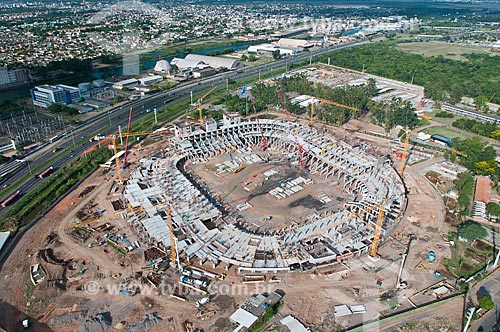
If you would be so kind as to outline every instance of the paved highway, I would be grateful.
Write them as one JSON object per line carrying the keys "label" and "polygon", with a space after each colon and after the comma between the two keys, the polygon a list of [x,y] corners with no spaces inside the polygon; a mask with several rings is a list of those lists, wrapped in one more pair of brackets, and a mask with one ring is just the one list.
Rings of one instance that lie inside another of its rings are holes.
{"label": "paved highway", "polygon": [[[98,132],[107,135],[118,132],[117,128],[119,124],[126,131],[129,109],[133,109],[132,121],[136,121],[146,114],[145,110],[163,106],[166,99],[172,98],[171,102],[188,97],[192,93],[197,93],[218,85],[226,84],[226,80],[238,80],[255,75],[267,73],[294,63],[305,61],[313,57],[329,53],[338,50],[359,45],[363,40],[327,47],[309,52],[304,52],[292,57],[264,64],[218,74],[204,79],[178,86],[168,90],[127,103],[95,117],[83,124],[73,128],[71,132],[67,133],[63,140],[49,144],[51,147],[24,157],[25,162],[23,167],[19,168],[0,181],[0,187],[9,187],[0,197],[0,202],[19,190],[23,196],[28,193],[44,179],[37,178],[34,173],[22,184],[16,188],[9,186],[19,179],[31,173],[34,169],[55,158],[48,166],[52,166],[57,169],[65,165],[95,143],[90,143],[86,138]],[[52,147],[59,147],[63,150],[72,147],[70,151],[62,153],[54,152]],[[10,208],[6,207],[0,210],[0,217]],[[110,123],[117,126],[110,129]]]}

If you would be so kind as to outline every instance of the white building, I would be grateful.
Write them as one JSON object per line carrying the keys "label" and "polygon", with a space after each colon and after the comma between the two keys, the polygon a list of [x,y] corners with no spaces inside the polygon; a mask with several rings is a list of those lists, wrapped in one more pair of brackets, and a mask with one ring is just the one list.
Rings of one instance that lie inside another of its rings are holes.
{"label": "white building", "polygon": [[151,75],[153,76],[149,76],[142,78],[139,79],[140,84],[144,86],[151,84],[157,83],[162,81],[163,79],[163,77],[159,75]]}
{"label": "white building", "polygon": [[210,66],[202,61],[198,60],[193,60],[178,58],[173,58],[170,64],[176,66],[179,71],[191,70],[202,69],[210,67]]}
{"label": "white building", "polygon": [[243,64],[239,60],[230,58],[218,57],[204,55],[192,54],[188,54],[185,58],[185,60],[189,60],[200,61],[208,65],[213,68],[225,68],[231,70],[242,68]]}
{"label": "white building", "polygon": [[291,49],[293,48],[282,48],[275,44],[267,43],[263,44],[249,46],[247,50],[248,53],[267,54],[271,54],[275,51],[278,50],[282,56],[285,55],[293,55],[298,53],[302,51],[301,50],[300,48]]}
{"label": "white building", "polygon": [[130,89],[128,88],[133,88],[139,85],[139,81],[136,79],[134,78],[130,78],[132,79],[129,79],[117,82],[112,85],[113,88],[115,89],[119,89],[121,90],[125,88]]}
{"label": "white building", "polygon": [[47,85],[43,85],[37,86],[31,90],[31,94],[34,106],[39,106],[44,108],[48,108],[51,104],[55,103],[68,105],[77,102],[81,98],[81,94],[79,89],[74,87],[59,84],[54,86]]}
{"label": "white building", "polygon": [[155,72],[163,73],[167,74],[171,74],[172,72],[172,68],[168,61],[164,60],[160,60],[156,62],[154,69]]}
{"label": "white building", "polygon": [[258,317],[247,311],[241,308],[240,308],[230,316],[230,321],[238,326],[232,331],[235,332],[242,330],[244,328],[250,329],[257,321]]}
{"label": "white building", "polygon": [[314,46],[315,45],[306,40],[287,38],[282,38],[278,40],[277,45],[281,47],[288,48],[309,48]]}

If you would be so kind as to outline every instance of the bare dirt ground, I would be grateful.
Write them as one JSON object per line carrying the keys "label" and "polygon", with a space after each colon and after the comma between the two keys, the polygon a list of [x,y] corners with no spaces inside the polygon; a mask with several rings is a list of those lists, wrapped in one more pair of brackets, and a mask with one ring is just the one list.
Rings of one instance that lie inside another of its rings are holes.
{"label": "bare dirt ground", "polygon": [[[213,192],[217,193],[227,205],[228,209],[236,212],[247,220],[263,229],[272,229],[283,228],[290,222],[290,215],[294,216],[294,223],[299,224],[305,221],[308,216],[326,209],[336,210],[342,206],[345,201],[354,198],[347,194],[335,178],[325,179],[319,176],[314,176],[287,162],[276,159],[272,162],[263,162],[246,165],[244,169],[236,174],[229,172],[222,175],[217,175],[203,164],[189,165],[189,169]],[[279,199],[271,195],[269,191],[279,186],[283,182],[300,177],[312,180],[312,184],[304,185],[302,190],[284,199]],[[229,155],[221,155],[208,161],[207,164],[221,163],[230,159]],[[248,209],[243,211],[237,211],[236,206],[247,202],[252,206]],[[326,203],[321,202],[319,197],[326,195],[332,200]],[[264,172],[271,170],[278,172],[270,177],[265,177]],[[272,216],[271,220],[265,219]]]}
{"label": "bare dirt ground", "polygon": [[[315,273],[292,273],[279,276],[282,282],[276,283],[267,282],[253,286],[240,283],[242,278],[233,268],[228,271],[218,270],[209,265],[201,267],[208,270],[227,273],[227,279],[216,284],[212,291],[218,294],[202,312],[193,305],[200,295],[189,295],[187,303],[165,295],[159,295],[155,292],[130,296],[116,292],[119,283],[136,278],[134,273],[144,271],[145,261],[141,252],[124,255],[108,246],[89,247],[103,233],[93,232],[87,241],[83,241],[72,235],[67,226],[78,221],[76,214],[92,202],[106,212],[94,225],[112,224],[118,233],[144,243],[148,242],[114,210],[111,201],[120,197],[109,193],[116,173],[97,171],[25,234],[0,272],[1,284],[8,286],[0,288],[0,298],[10,305],[1,309],[0,322],[12,331],[29,314],[34,324],[31,331],[76,331],[82,322],[81,318],[63,325],[53,325],[54,317],[87,309],[89,316],[110,311],[114,323],[137,324],[148,313],[157,312],[162,321],[146,331],[184,331],[182,324],[185,320],[193,321],[195,325],[208,331],[231,331],[229,316],[253,294],[280,288],[286,292],[284,304],[279,315],[292,314],[307,325],[318,327],[318,331],[333,331],[333,306],[341,304],[365,304],[367,314],[349,316],[336,320],[345,326],[357,324],[377,318],[379,312],[391,313],[388,304],[380,302],[380,296],[394,289],[400,262],[400,254],[405,250],[408,233],[415,236],[403,274],[403,280],[408,280],[409,288],[397,294],[394,300],[404,307],[409,306],[407,298],[421,289],[438,282],[433,273],[442,268],[438,260],[449,253],[440,235],[447,231],[434,190],[416,168],[408,167],[405,177],[409,193],[409,203],[405,218],[396,232],[380,250],[382,258],[378,263],[369,263],[364,256],[348,263],[350,269],[344,277],[332,270]],[[454,311],[445,317],[430,312],[424,317],[414,316],[424,321],[433,320],[450,327],[456,327],[462,311]],[[163,141],[134,149],[130,156],[132,162],[167,148]],[[48,274],[47,280],[34,288],[29,277],[29,265],[40,262]],[[245,182],[261,169],[257,166],[230,176],[225,186],[230,190],[231,184]],[[71,271],[60,264],[48,263],[38,256],[39,250],[51,249],[48,254],[60,261],[73,262]],[[168,284],[173,286],[180,277],[169,269],[165,275]],[[438,258],[433,264],[424,259],[429,250],[436,251]],[[373,139],[382,152],[386,147],[385,140]],[[96,187],[82,197],[78,196],[90,186]],[[97,282],[97,289],[88,289],[89,282]],[[65,288],[56,285],[66,277]],[[296,194],[284,206],[297,199]],[[380,279],[382,286],[377,289],[376,284]],[[417,268],[422,260],[423,269]],[[259,211],[263,216],[270,212]],[[412,320],[402,320],[401,325]],[[338,130],[344,135],[348,132]]]}

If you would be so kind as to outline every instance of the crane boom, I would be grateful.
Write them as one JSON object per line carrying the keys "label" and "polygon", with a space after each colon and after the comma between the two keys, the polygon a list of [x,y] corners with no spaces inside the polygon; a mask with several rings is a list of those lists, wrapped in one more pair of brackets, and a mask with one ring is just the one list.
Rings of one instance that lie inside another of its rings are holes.
{"label": "crane boom", "polygon": [[372,247],[370,255],[372,257],[376,257],[378,250],[379,242],[384,219],[385,212],[383,208],[379,206],[379,211],[377,219]]}
{"label": "crane boom", "polygon": [[168,226],[170,239],[171,259],[174,264],[176,264],[177,260],[177,256],[175,242],[175,237],[173,229],[173,225],[172,220],[170,207],[168,205],[165,209],[167,216]]}
{"label": "crane boom", "polygon": [[[357,108],[329,100],[317,97],[313,97],[313,99],[315,99],[318,101],[322,102],[339,107],[347,109],[358,112],[359,110]],[[309,121],[310,125],[314,125],[315,105],[315,100],[312,101],[311,108],[310,118]]]}
{"label": "crane boom", "polygon": [[214,87],[211,89],[200,98],[198,100],[197,105],[198,103],[199,117],[199,121],[202,122],[204,122],[203,121],[202,102],[204,98],[205,98],[214,91],[217,87]]}
{"label": "crane boom", "polygon": [[402,158],[399,170],[399,175],[402,176],[404,171],[405,166],[408,152],[410,135],[411,135],[411,132],[407,130],[406,133],[405,141],[403,150],[402,154]]}
{"label": "crane boom", "polygon": [[124,163],[125,165],[127,164],[127,160],[128,144],[128,135],[130,132],[131,123],[132,111],[132,107],[130,107],[129,116],[128,118],[127,133],[125,147],[124,159]]}
{"label": "crane boom", "polygon": [[117,155],[117,151],[116,138],[114,135],[112,138],[113,149],[115,157],[116,155],[115,161],[115,165],[119,180],[120,184],[123,180],[122,177],[120,164],[119,162],[119,158]]}

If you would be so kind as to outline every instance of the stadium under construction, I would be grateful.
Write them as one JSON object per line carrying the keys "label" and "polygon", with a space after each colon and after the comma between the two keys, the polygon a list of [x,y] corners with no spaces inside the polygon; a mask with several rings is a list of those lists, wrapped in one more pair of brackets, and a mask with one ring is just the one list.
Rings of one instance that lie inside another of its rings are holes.
{"label": "stadium under construction", "polygon": [[[364,143],[350,144],[337,138],[328,130],[275,119],[243,120],[238,114],[225,114],[221,122],[207,120],[202,123],[179,121],[173,125],[175,134],[170,138],[168,153],[159,158],[143,159],[131,174],[124,191],[124,196],[132,211],[128,222],[137,223],[153,242],[176,252],[177,263],[194,262],[228,268],[236,265],[240,271],[265,273],[303,269],[334,264],[348,258],[369,253],[373,256],[373,248],[390,235],[402,218],[407,202],[405,185],[387,157],[371,155]],[[279,218],[272,215],[274,205],[288,203],[305,194],[322,207],[308,209],[301,217],[296,216],[296,212],[284,213]],[[215,184],[230,183],[234,189],[218,192]],[[268,210],[251,202],[259,197],[264,197]],[[330,189],[343,194],[344,200],[326,192]],[[235,196],[236,189],[249,196]],[[279,172],[288,172],[276,181]],[[217,180],[209,184],[208,175]],[[251,181],[259,182],[251,188]]]}

